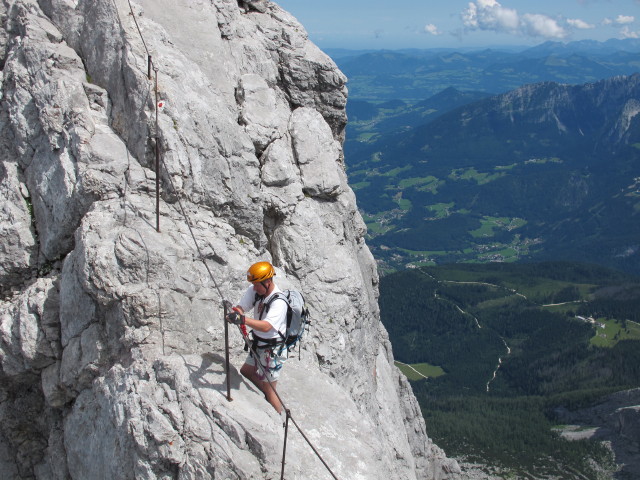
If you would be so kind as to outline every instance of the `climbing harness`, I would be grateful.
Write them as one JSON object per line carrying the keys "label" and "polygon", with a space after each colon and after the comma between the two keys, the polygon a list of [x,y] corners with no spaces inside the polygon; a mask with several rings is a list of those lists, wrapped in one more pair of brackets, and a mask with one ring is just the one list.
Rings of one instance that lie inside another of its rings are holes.
{"label": "climbing harness", "polygon": [[[251,338],[252,337],[250,350],[245,345],[245,350],[249,350],[251,356],[257,364],[260,364],[266,374],[273,374],[281,370],[285,360],[287,352],[280,347],[282,343],[277,343],[271,340],[278,340],[276,339],[272,339],[266,341],[258,337],[252,332]],[[257,371],[259,377],[264,380],[262,371]]]}

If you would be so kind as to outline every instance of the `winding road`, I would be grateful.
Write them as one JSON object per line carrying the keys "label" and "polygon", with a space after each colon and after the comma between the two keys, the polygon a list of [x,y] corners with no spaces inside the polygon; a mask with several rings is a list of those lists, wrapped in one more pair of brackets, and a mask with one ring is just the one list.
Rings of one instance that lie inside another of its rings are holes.
{"label": "winding road", "polygon": [[[503,289],[523,298],[527,300],[527,297],[513,289],[498,285],[485,282],[463,281],[443,280],[439,280],[423,270],[421,270],[422,273],[431,279],[439,283],[464,284],[472,284],[488,286]],[[498,372],[502,365],[503,357],[498,357],[498,363],[491,377],[486,384],[486,391],[490,392],[490,385],[496,378]],[[455,306],[461,314],[471,316],[474,320],[478,329],[481,329],[482,327],[477,318],[471,314],[463,310],[459,305],[455,304]],[[502,336],[500,337],[506,349],[506,356],[511,355],[511,349]],[[437,291],[434,296],[438,298]],[[420,375],[424,377],[425,376],[416,371]],[[415,371],[409,364],[408,366]],[[545,306],[552,306],[550,305],[542,305]]]}
{"label": "winding road", "polygon": [[399,361],[397,360],[394,362],[400,364],[409,368],[419,375],[426,379],[430,378],[429,377],[416,370],[413,366]]}

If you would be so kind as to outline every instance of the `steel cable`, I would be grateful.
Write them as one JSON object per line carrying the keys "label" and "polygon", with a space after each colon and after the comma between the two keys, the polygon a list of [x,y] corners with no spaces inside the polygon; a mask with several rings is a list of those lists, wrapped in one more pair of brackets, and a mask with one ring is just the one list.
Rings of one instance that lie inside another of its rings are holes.
{"label": "steel cable", "polygon": [[[288,422],[291,421],[306,442],[327,470],[335,480],[339,480],[320,453],[312,443],[292,416],[291,413],[268,377],[265,368],[260,362],[256,351],[252,346],[248,337],[238,325],[239,330],[246,345],[256,357],[256,363],[260,368],[266,380],[280,402],[286,415],[285,432],[282,461],[281,480],[283,480],[284,476],[288,431]],[[160,162],[167,176],[171,188],[176,195],[178,206],[187,226],[199,256],[200,261],[202,262],[210,277],[215,288],[223,302],[223,305],[230,304],[225,298],[208,264],[195,234],[193,230],[192,223],[183,205],[179,192],[175,186],[164,159],[160,156]],[[155,92],[156,103],[155,107],[156,111],[155,125],[156,129],[155,136],[157,153],[159,149],[158,102],[157,103],[158,94],[157,79],[159,70],[152,62],[151,57],[145,40],[135,16],[130,0],[128,2],[135,25],[149,59],[149,71],[154,65],[155,79],[155,84],[154,88]],[[159,169],[156,170],[156,184],[158,184],[160,173]],[[226,311],[226,305],[223,310]]]}

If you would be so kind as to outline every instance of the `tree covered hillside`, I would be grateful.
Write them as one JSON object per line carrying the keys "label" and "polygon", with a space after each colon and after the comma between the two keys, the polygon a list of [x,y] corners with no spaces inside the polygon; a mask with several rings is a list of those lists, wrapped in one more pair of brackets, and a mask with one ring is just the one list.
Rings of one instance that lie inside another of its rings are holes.
{"label": "tree covered hillside", "polygon": [[[607,465],[609,455],[596,444],[586,442],[569,444],[554,435],[553,409],[560,405],[570,408],[586,404],[606,393],[636,386],[640,383],[640,278],[594,265],[563,262],[547,262],[538,264],[451,265],[417,268],[382,277],[380,291],[381,318],[389,333],[396,359],[414,368],[412,384],[435,440],[456,454],[474,454],[518,471],[530,471],[535,467],[550,472],[571,468],[589,476],[590,467],[582,462],[586,456]],[[425,380],[417,375],[426,365],[440,368],[442,374]]]}
{"label": "tree covered hillside", "polygon": [[640,273],[640,115],[640,74],[577,86],[548,83],[527,86],[503,95],[487,98],[451,111],[425,125],[383,136],[359,148],[356,155],[349,157],[349,178],[369,227],[370,244],[383,269],[390,270],[407,266],[460,261],[510,261],[528,259],[570,259],[591,261]]}

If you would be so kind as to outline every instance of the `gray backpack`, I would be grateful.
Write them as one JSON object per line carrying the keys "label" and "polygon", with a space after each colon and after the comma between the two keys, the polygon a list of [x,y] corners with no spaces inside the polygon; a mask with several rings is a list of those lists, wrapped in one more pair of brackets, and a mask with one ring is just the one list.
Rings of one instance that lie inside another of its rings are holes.
{"label": "gray backpack", "polygon": [[306,325],[310,323],[309,316],[309,312],[306,306],[304,298],[301,292],[294,290],[285,290],[275,294],[265,305],[265,312],[267,312],[270,306],[275,300],[280,299],[287,303],[287,327],[285,333],[279,332],[287,348],[291,350],[303,335]]}

